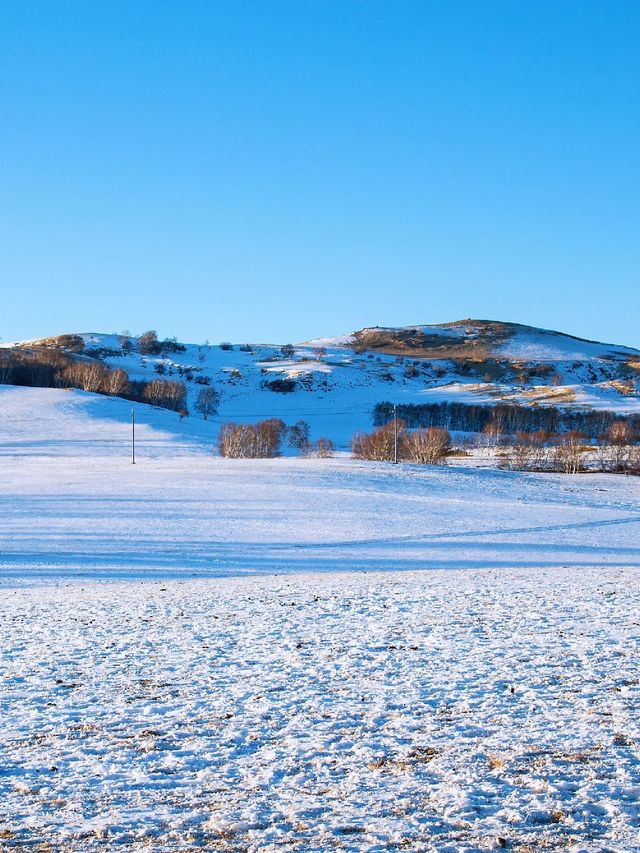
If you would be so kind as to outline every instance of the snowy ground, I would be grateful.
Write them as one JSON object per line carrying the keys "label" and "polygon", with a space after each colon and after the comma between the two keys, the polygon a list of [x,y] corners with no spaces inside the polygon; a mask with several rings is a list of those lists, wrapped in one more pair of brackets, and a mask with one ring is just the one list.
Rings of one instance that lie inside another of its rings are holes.
{"label": "snowy ground", "polygon": [[2,388],[0,423],[0,850],[124,850],[476,851],[504,845],[511,850],[640,851],[640,658],[640,477],[519,474],[479,468],[374,465],[346,459],[234,461],[213,458],[205,425],[184,428],[172,414],[146,409],[136,467],[127,459],[128,403],[69,392]]}
{"label": "snowy ground", "polygon": [[0,632],[3,651],[0,828],[8,848],[76,851],[114,849],[266,851],[386,850],[475,851],[506,845],[510,850],[640,851],[638,676],[640,584],[634,570],[540,570],[305,575],[208,581],[96,584],[6,590]]}

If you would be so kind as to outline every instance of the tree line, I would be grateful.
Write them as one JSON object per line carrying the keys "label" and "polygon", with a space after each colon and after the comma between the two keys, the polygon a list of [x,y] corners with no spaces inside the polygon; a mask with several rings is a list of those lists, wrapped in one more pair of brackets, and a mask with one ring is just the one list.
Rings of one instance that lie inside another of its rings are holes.
{"label": "tree line", "polygon": [[70,388],[147,403],[186,414],[187,392],[185,384],[181,381],[156,378],[148,381],[130,379],[126,371],[120,368],[111,369],[99,361],[69,354],[61,349],[44,347],[29,349],[0,349],[0,384],[9,384],[30,387]]}
{"label": "tree line", "polygon": [[[452,431],[481,433],[494,425],[499,434],[531,433],[540,432],[559,434],[573,431],[595,440],[616,423],[625,422],[633,433],[640,433],[640,415],[620,415],[611,411],[561,409],[550,406],[526,406],[502,403],[487,405],[443,401],[439,402],[416,404],[398,404],[395,410],[395,416],[410,429],[438,427]],[[383,426],[394,421],[394,405],[387,401],[376,404],[373,411],[373,423],[375,427]]]}

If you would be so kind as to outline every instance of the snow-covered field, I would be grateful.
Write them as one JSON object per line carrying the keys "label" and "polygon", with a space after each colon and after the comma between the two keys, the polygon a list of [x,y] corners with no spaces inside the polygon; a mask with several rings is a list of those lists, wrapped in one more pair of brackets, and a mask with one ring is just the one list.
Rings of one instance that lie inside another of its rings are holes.
{"label": "snow-covered field", "polygon": [[519,474],[480,468],[396,466],[335,459],[222,460],[211,455],[209,423],[180,423],[174,414],[141,407],[138,464],[131,466],[127,453],[129,403],[74,392],[2,388],[0,400],[0,850],[129,850],[473,851],[485,849],[603,851],[640,851],[640,617],[640,477]]}
{"label": "snow-covered field", "polygon": [[6,845],[69,851],[99,849],[277,851],[368,850],[476,851],[506,845],[511,850],[640,850],[638,675],[640,585],[634,570],[533,570],[305,575],[220,580],[68,585],[5,590],[0,633],[3,648],[1,826]]}

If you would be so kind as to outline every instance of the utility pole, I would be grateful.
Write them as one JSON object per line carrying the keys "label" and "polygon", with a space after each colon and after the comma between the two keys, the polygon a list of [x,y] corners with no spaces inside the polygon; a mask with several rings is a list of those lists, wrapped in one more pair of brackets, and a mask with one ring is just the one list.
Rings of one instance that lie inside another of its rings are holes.
{"label": "utility pole", "polygon": [[394,456],[393,463],[396,464],[398,463],[398,433],[397,412],[397,408],[396,404],[393,405],[394,425]]}
{"label": "utility pole", "polygon": [[131,452],[132,456],[131,460],[131,464],[136,464],[135,455],[135,411],[132,407],[131,414],[132,433],[131,438]]}

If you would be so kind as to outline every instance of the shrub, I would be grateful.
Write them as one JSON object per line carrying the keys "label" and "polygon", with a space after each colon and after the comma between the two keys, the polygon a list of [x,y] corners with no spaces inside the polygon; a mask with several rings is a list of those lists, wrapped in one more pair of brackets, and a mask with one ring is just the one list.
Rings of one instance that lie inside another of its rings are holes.
{"label": "shrub", "polygon": [[300,449],[309,444],[310,432],[309,424],[305,420],[301,420],[287,428],[287,441],[289,446]]}
{"label": "shrub", "polygon": [[294,356],[295,352],[294,346],[290,343],[289,343],[282,346],[280,352],[281,350],[282,355],[286,357],[286,358],[290,358]]}
{"label": "shrub", "polygon": [[334,450],[334,444],[332,440],[328,438],[324,437],[319,437],[316,443],[316,450],[318,458],[327,458],[331,457]]}
{"label": "shrub", "polygon": [[186,351],[186,346],[178,342],[174,336],[173,338],[165,338],[160,344],[160,351],[162,355],[177,353]]}
{"label": "shrub", "polygon": [[187,392],[186,387],[183,382],[174,380],[154,379],[145,385],[143,392],[143,399],[153,405],[177,411],[186,408],[186,396]]}
{"label": "shrub", "polygon": [[288,378],[278,378],[265,383],[265,387],[274,392],[279,393],[290,393],[295,391],[296,385],[294,379]]}
{"label": "shrub", "polygon": [[[378,461],[394,461],[396,437],[393,422],[375,429],[372,433],[357,433],[352,440],[352,453],[357,458]],[[404,422],[398,421],[397,426],[397,434],[398,454],[400,458],[400,448],[406,429]]]}
{"label": "shrub", "polygon": [[422,464],[435,464],[443,460],[451,450],[451,436],[448,430],[436,427],[431,427],[424,429],[420,429],[413,432],[404,434],[401,448],[403,457],[410,461]]}
{"label": "shrub", "polygon": [[232,351],[234,348],[232,343],[227,341],[223,341],[225,342],[220,343],[220,349],[224,351]]}
{"label": "shrub", "polygon": [[131,352],[134,348],[133,342],[132,342],[130,334],[127,332],[123,332],[118,335],[118,341],[120,345],[122,354],[127,354]]}
{"label": "shrub", "polygon": [[590,448],[584,444],[585,436],[583,433],[576,431],[571,431],[563,435],[558,437],[553,458],[554,470],[569,474],[575,474],[580,473],[583,469],[583,464],[584,456],[589,452]]}
{"label": "shrub", "polygon": [[108,347],[92,347],[84,349],[84,355],[94,359],[101,359],[119,357],[123,354],[121,350]]}
{"label": "shrub", "polygon": [[158,340],[156,330],[149,330],[138,337],[138,350],[141,355],[158,355],[161,351],[161,346]]}
{"label": "shrub", "polygon": [[259,422],[254,425],[229,423],[222,425],[220,432],[218,445],[221,456],[229,458],[272,458],[280,455],[280,451],[282,436],[286,428],[284,422],[278,419],[269,419]]}

